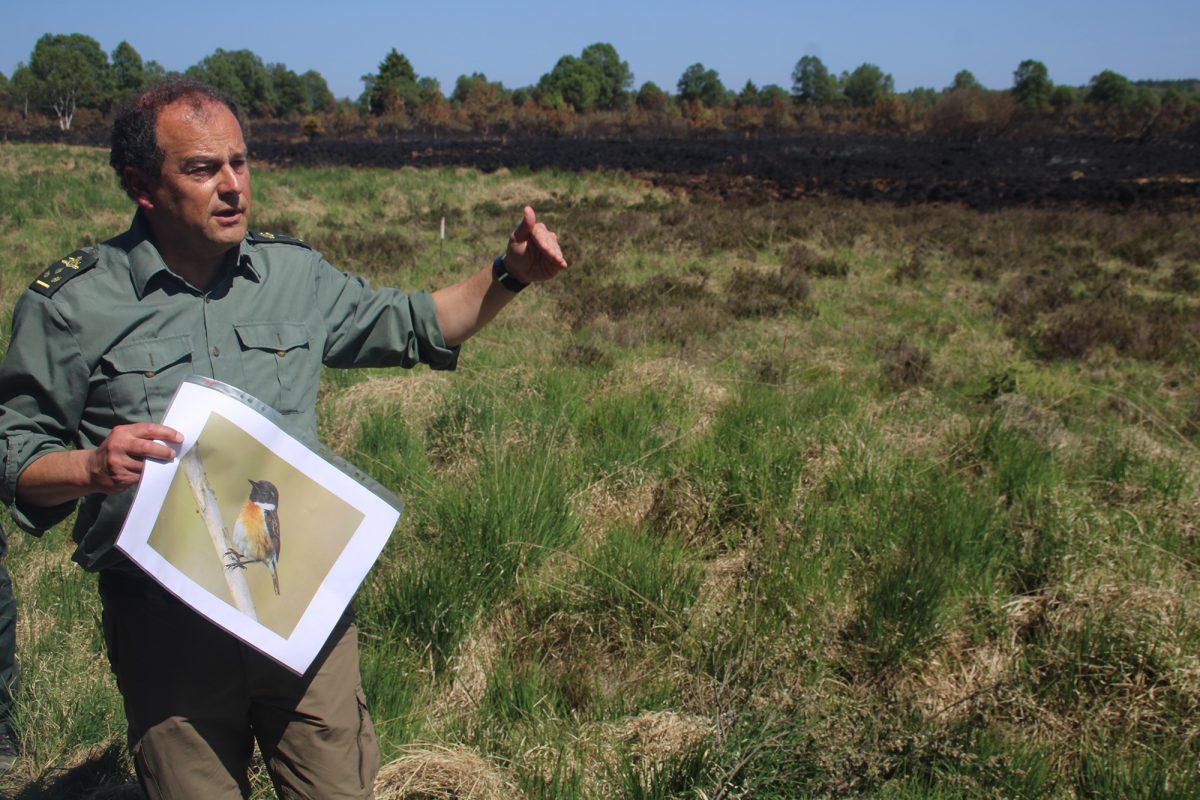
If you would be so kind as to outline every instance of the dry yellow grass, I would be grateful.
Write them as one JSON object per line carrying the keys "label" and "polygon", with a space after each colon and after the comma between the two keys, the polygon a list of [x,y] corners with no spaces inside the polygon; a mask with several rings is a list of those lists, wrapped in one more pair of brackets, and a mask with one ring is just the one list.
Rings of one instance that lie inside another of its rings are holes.
{"label": "dry yellow grass", "polygon": [[625,526],[633,527],[639,524],[650,510],[653,502],[655,486],[648,482],[629,482],[615,479],[593,482],[576,495],[577,511],[581,526],[581,537],[586,541],[593,541],[605,531],[614,527]]}
{"label": "dry yellow grass", "polygon": [[715,730],[711,720],[699,716],[682,714],[671,711],[653,711],[642,713],[612,726],[614,739],[628,746],[634,760],[647,769],[657,767],[704,742]]}
{"label": "dry yellow grass", "polygon": [[743,550],[716,557],[704,565],[705,577],[700,589],[696,606],[692,610],[693,620],[701,623],[712,620],[724,613],[731,607],[751,562],[749,554]]}
{"label": "dry yellow grass", "polygon": [[458,646],[449,664],[449,678],[447,687],[432,704],[431,715],[435,720],[444,723],[454,718],[475,713],[487,688],[488,676],[500,653],[501,649],[513,633],[513,620],[506,610],[487,618],[481,619]]}
{"label": "dry yellow grass", "polygon": [[383,766],[377,777],[374,788],[376,800],[405,800],[409,798],[425,800],[515,800],[523,795],[509,773],[500,766],[468,748],[460,746],[414,745],[405,748],[399,758]]}
{"label": "dry yellow grass", "polygon": [[370,378],[339,393],[331,401],[330,421],[322,431],[323,441],[337,452],[345,452],[355,441],[362,421],[367,414],[398,413],[414,428],[420,430],[426,426],[435,413],[450,380],[438,372],[419,371],[404,375]]}
{"label": "dry yellow grass", "polygon": [[936,652],[923,662],[920,669],[905,674],[898,682],[895,690],[898,697],[906,698],[911,707],[930,717],[943,717],[949,722],[973,713],[975,706],[973,702],[1001,688],[1005,680],[1012,679],[1020,650],[1013,645],[1003,646],[995,642],[972,646],[960,636],[952,636]]}
{"label": "dry yellow grass", "polygon": [[501,169],[471,183],[472,188],[459,197],[462,207],[469,208],[485,202],[493,202],[506,208],[518,205],[531,205],[535,208],[555,199],[559,193],[555,190],[542,187],[531,177],[513,178],[507,169]]}
{"label": "dry yellow grass", "polygon": [[970,422],[964,415],[949,412],[933,392],[923,387],[912,387],[887,401],[873,404],[868,414],[880,431],[882,440],[891,452],[899,452],[917,458],[949,452],[948,442],[963,438],[970,431]]}
{"label": "dry yellow grass", "polygon": [[713,721],[704,717],[667,710],[645,712],[611,721],[589,723],[579,727],[567,749],[551,745],[536,745],[521,756],[523,764],[548,779],[558,771],[582,776],[585,797],[603,798],[622,796],[617,785],[624,765],[631,766],[643,780],[668,762],[702,745],[713,736],[716,727]]}
{"label": "dry yellow grass", "polygon": [[[328,215],[329,207],[325,202],[307,195],[301,196],[290,187],[281,185],[273,188],[272,202],[266,211],[269,215],[271,209],[285,210],[287,218],[295,229],[291,230],[273,231],[303,239],[319,228],[322,220]],[[264,221],[257,219],[251,227],[258,229],[260,225],[266,225]]]}
{"label": "dry yellow grass", "polygon": [[664,389],[678,388],[681,400],[690,413],[696,417],[696,422],[686,434],[694,438],[707,431],[721,406],[728,400],[729,390],[703,366],[690,363],[679,358],[656,358],[636,363],[629,369],[614,374],[610,380],[609,386],[619,391],[634,392],[649,388]]}

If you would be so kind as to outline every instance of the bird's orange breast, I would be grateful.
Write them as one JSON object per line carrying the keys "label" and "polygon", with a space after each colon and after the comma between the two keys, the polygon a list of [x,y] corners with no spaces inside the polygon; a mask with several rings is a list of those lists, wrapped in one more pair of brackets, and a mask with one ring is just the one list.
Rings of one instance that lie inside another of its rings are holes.
{"label": "bird's orange breast", "polygon": [[242,508],[238,516],[234,533],[235,543],[246,557],[255,560],[265,560],[269,552],[269,544],[263,510],[254,503],[247,502]]}

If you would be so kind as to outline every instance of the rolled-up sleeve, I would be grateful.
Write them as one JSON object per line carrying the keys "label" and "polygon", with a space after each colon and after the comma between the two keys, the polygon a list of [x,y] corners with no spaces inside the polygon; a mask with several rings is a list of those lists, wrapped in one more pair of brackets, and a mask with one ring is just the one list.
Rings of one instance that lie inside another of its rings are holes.
{"label": "rolled-up sleeve", "polygon": [[327,336],[323,362],[330,367],[383,366],[411,367],[421,362],[436,370],[453,370],[456,366],[460,348],[447,346],[439,326],[432,296],[425,292],[408,293],[389,288],[371,289],[365,280],[342,273],[320,258],[316,284],[317,304],[326,322]]}
{"label": "rolled-up sleeve", "polygon": [[21,502],[17,495],[17,483],[24,470],[34,461],[47,453],[67,449],[75,440],[87,390],[88,376],[77,340],[69,325],[51,300],[32,292],[26,292],[18,301],[13,314],[13,325],[9,348],[0,367],[0,457],[3,461],[0,471],[0,499],[11,506],[12,519],[22,528],[30,532],[39,533],[56,525],[68,516],[76,506],[74,502],[52,507],[40,507]]}

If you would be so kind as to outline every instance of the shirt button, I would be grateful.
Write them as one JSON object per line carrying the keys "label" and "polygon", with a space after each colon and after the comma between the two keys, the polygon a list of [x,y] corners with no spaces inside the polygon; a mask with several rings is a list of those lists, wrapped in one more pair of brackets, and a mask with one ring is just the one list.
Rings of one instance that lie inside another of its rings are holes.
{"label": "shirt button", "polygon": [[276,354],[279,358],[282,358],[286,356],[286,351],[277,351]]}
{"label": "shirt button", "polygon": [[219,348],[215,346],[214,346],[212,350],[212,353],[213,357],[219,357]]}
{"label": "shirt button", "polygon": [[207,303],[211,303],[212,302],[212,298],[210,296],[206,296],[205,298],[205,302]]}
{"label": "shirt button", "polygon": [[156,373],[155,371],[145,371],[143,375],[147,378],[151,378],[155,377]]}

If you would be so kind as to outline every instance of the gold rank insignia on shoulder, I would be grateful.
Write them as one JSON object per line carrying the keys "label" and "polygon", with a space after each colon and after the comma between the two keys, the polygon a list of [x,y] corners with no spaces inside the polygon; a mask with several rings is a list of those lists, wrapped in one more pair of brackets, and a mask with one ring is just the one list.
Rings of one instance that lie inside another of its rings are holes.
{"label": "gold rank insignia on shoulder", "polygon": [[283,234],[279,234],[267,232],[262,232],[248,231],[246,237],[249,242],[253,244],[278,243],[294,245],[308,249],[312,248],[302,240]]}
{"label": "gold rank insignia on shoulder", "polygon": [[51,296],[69,280],[95,266],[98,262],[98,254],[97,250],[90,248],[78,250],[66,257],[49,265],[29,286],[30,290],[37,292],[46,296]]}

